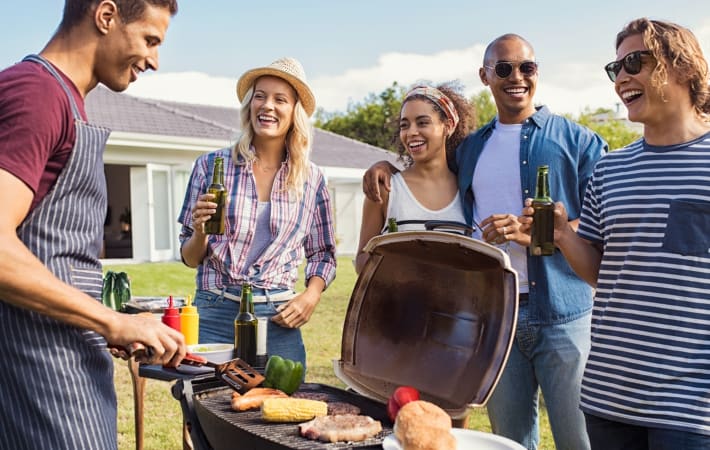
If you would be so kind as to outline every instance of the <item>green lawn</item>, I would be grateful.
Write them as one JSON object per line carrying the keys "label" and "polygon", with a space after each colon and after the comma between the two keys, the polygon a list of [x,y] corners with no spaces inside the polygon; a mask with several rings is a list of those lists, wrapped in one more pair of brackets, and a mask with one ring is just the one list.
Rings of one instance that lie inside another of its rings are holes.
{"label": "green lawn", "polygon": [[[308,365],[307,381],[344,387],[343,383],[333,375],[332,360],[339,358],[341,334],[348,302],[356,277],[351,260],[344,257],[339,259],[336,280],[323,295],[320,303],[310,322],[302,328],[307,351]],[[147,379],[145,401],[145,425],[144,448],[148,450],[182,449],[182,415],[179,402],[171,396],[168,383]],[[136,296],[183,296],[194,293],[194,271],[179,262],[105,266],[105,270],[124,271],[131,277],[132,294]],[[132,387],[128,370],[124,362],[117,360],[115,371],[115,383],[118,396],[118,408],[119,450],[135,449],[135,443]],[[490,425],[484,410],[478,409],[470,412],[468,428],[490,432]],[[540,450],[554,449],[546,413],[543,409]],[[302,290],[302,283],[297,288]]]}

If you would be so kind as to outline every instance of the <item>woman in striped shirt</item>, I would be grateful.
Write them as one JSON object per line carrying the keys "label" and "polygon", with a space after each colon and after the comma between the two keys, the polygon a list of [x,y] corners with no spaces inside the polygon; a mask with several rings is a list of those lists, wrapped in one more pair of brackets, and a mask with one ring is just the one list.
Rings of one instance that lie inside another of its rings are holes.
{"label": "woman in striped shirt", "polygon": [[[234,148],[227,148],[203,155],[196,160],[178,221],[183,225],[180,236],[182,259],[188,266],[197,268],[195,304],[200,314],[199,342],[204,343],[234,342],[233,321],[238,312],[242,283],[249,282],[253,287],[256,316],[268,319],[267,352],[305,363],[305,350],[299,328],[309,320],[319,302],[321,293],[335,277],[335,243],[331,203],[324,174],[309,159],[313,131],[308,118],[315,111],[315,101],[299,61],[284,57],[265,67],[249,70],[241,76],[237,84],[237,93],[241,103],[241,137]],[[216,156],[224,159],[225,188],[227,192],[224,235],[208,235],[204,233],[204,224],[215,212],[216,205],[206,191]],[[305,269],[306,289],[298,295],[293,292],[298,275],[298,267],[305,256],[307,261]]]}

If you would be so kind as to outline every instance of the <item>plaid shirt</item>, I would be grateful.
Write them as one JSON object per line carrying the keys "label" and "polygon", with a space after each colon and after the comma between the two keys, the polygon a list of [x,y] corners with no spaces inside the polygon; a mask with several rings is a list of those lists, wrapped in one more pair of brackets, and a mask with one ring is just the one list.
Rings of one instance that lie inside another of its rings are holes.
{"label": "plaid shirt", "polygon": [[225,187],[229,195],[225,217],[225,235],[208,235],[208,247],[206,257],[198,267],[196,282],[198,290],[235,286],[247,281],[259,288],[270,289],[293,289],[298,277],[298,267],[305,256],[307,260],[305,272],[306,280],[313,276],[319,276],[329,285],[335,277],[335,236],[333,226],[331,202],[324,175],[315,165],[310,164],[310,172],[304,185],[304,193],[300,200],[284,189],[288,170],[288,161],[284,163],[277,173],[271,193],[271,211],[270,222],[272,241],[250,267],[244,267],[254,235],[258,198],[253,175],[253,167],[240,156],[237,165],[233,161],[230,147],[199,156],[196,161],[178,220],[183,225],[179,238],[182,246],[193,234],[191,213],[198,196],[206,191],[210,183],[215,157],[220,156],[224,158]]}

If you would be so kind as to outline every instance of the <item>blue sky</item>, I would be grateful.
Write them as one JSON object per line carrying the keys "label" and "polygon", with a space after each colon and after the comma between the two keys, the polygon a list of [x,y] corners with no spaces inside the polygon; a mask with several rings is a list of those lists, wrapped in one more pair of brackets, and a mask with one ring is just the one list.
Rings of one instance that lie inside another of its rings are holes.
{"label": "blue sky", "polygon": [[[358,1],[327,1],[316,0],[253,2],[234,0],[181,0],[179,13],[172,22],[160,55],[160,71],[155,74],[144,74],[127,92],[132,95],[238,107],[233,88],[240,74],[250,68],[265,65],[282,56],[294,56],[302,62],[320,106],[329,111],[344,110],[350,102],[360,102],[369,93],[378,93],[396,81],[406,86],[418,80],[442,81],[456,79],[462,81],[468,95],[483,89],[477,74],[485,44],[507,31],[521,34],[534,45],[540,65],[540,75],[536,102],[549,104],[557,112],[579,113],[585,107],[614,107],[617,101],[610,83],[601,69],[604,64],[615,58],[614,35],[629,20],[642,16],[674,21],[688,27],[696,33],[707,55],[710,50],[710,9],[700,0],[599,0],[588,2],[556,1],[535,1],[481,2],[452,0],[444,2],[362,0]],[[0,67],[6,67],[31,52],[40,51],[60,21],[63,0],[27,0],[23,2],[3,1],[0,5]]]}

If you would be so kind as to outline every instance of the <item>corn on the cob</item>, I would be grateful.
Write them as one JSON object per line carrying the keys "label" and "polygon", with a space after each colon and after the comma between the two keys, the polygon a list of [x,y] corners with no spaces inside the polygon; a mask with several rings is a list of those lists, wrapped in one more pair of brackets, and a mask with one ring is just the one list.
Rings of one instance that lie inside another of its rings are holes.
{"label": "corn on the cob", "polygon": [[306,399],[290,398],[267,398],[262,405],[262,417],[265,421],[274,422],[301,422],[313,419],[315,417],[327,415],[327,402]]}

